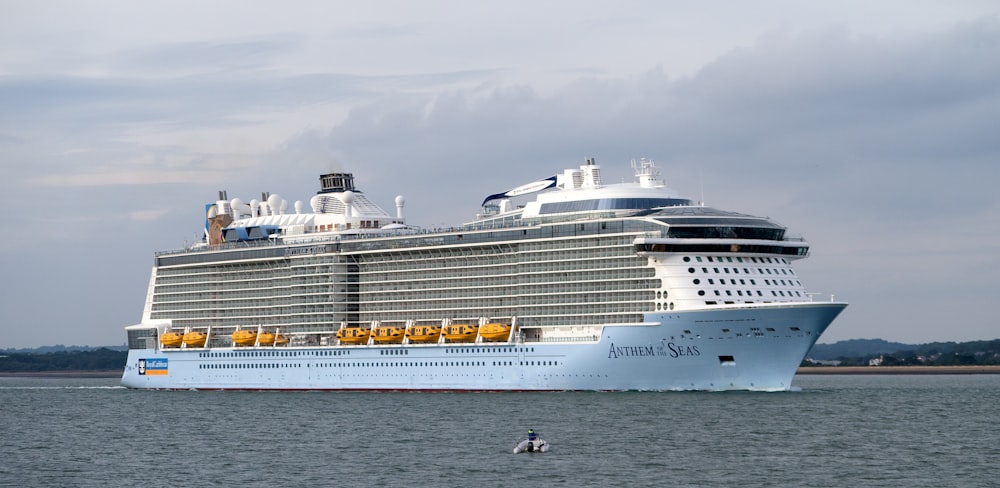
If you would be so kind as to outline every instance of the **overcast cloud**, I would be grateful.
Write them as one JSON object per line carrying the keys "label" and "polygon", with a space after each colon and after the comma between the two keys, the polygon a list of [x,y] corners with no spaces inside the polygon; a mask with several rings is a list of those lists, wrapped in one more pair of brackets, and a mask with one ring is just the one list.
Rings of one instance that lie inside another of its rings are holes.
{"label": "overcast cloud", "polygon": [[55,344],[104,345],[124,343],[123,327],[140,320],[154,251],[175,248],[200,238],[204,207],[222,188],[248,201],[264,190],[304,202],[318,189],[318,175],[336,168],[354,172],[359,187],[387,210],[401,193],[409,222],[424,226],[454,225],[472,219],[483,197],[597,158],[608,182],[631,178],[629,159],[654,158],[671,186],[714,207],[772,217],[811,242],[813,254],[796,268],[808,289],[851,304],[820,341],[877,337],[901,342],[990,339],[1000,336],[990,303],[1000,289],[1000,201],[996,189],[1000,164],[1000,18],[992,2],[623,2],[564,2],[365,2],[295,2],[278,4],[246,2],[6,2],[0,8],[0,186],[8,209],[0,265],[4,271],[0,348]]}

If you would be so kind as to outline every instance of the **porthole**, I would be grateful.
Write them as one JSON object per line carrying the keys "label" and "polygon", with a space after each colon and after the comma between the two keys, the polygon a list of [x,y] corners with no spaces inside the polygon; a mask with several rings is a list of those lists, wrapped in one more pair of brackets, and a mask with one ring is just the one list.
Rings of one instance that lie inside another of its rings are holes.
{"label": "porthole", "polygon": [[695,273],[695,268],[691,267],[692,268],[688,268],[688,272],[691,273]]}
{"label": "porthole", "polygon": [[660,299],[662,297],[662,293],[659,291],[657,291],[656,296],[657,299]]}
{"label": "porthole", "polygon": [[699,290],[698,293],[699,296],[703,296],[705,295],[705,291],[703,290]]}
{"label": "porthole", "polygon": [[690,257],[686,256],[684,258],[683,256],[683,261],[686,262],[690,262]]}
{"label": "porthole", "polygon": [[693,280],[693,283],[696,285],[700,284],[700,279],[697,278]]}

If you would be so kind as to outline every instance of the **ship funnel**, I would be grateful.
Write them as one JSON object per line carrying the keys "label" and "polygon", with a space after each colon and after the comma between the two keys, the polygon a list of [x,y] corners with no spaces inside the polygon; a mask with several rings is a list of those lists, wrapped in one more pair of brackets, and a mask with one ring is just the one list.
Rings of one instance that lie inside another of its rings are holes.
{"label": "ship funnel", "polygon": [[585,165],[581,166],[581,170],[583,174],[582,188],[597,188],[601,187],[600,166],[596,164],[595,158],[586,158]]}
{"label": "ship funnel", "polygon": [[320,175],[321,187],[319,193],[327,193],[353,191],[355,190],[354,182],[352,173],[332,173],[328,174]]}

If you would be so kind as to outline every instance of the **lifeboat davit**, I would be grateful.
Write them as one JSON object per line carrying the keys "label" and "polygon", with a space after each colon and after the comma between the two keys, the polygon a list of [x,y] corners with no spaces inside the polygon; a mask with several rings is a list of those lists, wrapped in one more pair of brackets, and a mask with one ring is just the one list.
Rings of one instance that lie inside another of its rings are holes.
{"label": "lifeboat davit", "polygon": [[465,324],[459,324],[457,325],[448,325],[443,327],[442,334],[448,342],[466,343],[475,341],[477,337],[479,326],[477,325]]}
{"label": "lifeboat davit", "polygon": [[254,345],[257,341],[257,330],[244,329],[236,331],[232,335],[233,344],[246,346],[250,345]]}
{"label": "lifeboat davit", "polygon": [[336,336],[339,341],[343,344],[366,344],[370,336],[370,329],[358,327],[346,327],[338,330]]}
{"label": "lifeboat davit", "polygon": [[183,342],[184,334],[180,332],[174,332],[166,332],[160,336],[160,341],[161,345],[166,348],[175,348],[180,347],[181,343]]}
{"label": "lifeboat davit", "polygon": [[272,346],[287,345],[289,341],[283,334],[277,333],[267,332],[263,332],[259,334],[257,343],[261,346]]}
{"label": "lifeboat davit", "polygon": [[489,323],[480,327],[479,332],[480,336],[485,340],[492,341],[508,341],[511,333],[512,327],[510,324],[498,323]]}
{"label": "lifeboat davit", "polygon": [[441,333],[441,326],[433,325],[421,325],[417,326],[412,326],[406,330],[406,336],[411,343],[433,343],[439,340]]}
{"label": "lifeboat davit", "polygon": [[405,328],[396,326],[379,326],[371,330],[371,337],[375,343],[384,344],[397,344],[402,343],[405,333]]}
{"label": "lifeboat davit", "polygon": [[208,337],[206,332],[200,331],[191,331],[183,334],[183,343],[188,347],[204,347],[206,343]]}

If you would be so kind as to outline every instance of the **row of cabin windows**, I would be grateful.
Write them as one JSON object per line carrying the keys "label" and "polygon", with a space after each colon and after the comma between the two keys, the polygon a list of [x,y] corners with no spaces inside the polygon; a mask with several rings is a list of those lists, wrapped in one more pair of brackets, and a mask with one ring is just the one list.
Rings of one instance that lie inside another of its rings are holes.
{"label": "row of cabin windows", "polygon": [[[801,283],[797,280],[773,280],[765,279],[764,283],[769,286],[793,286],[801,286]],[[695,285],[699,285],[701,281],[698,277],[692,280]],[[708,284],[715,284],[715,279],[709,278],[707,280]],[[719,284],[723,285],[727,284],[725,279],[719,279]],[[747,284],[745,279],[739,279],[739,284],[745,285]],[[737,285],[737,280],[735,279],[730,279],[730,284]],[[750,279],[749,281],[752,286],[757,284],[755,279]],[[666,296],[666,292],[664,292],[664,296]]]}
{"label": "row of cabin windows", "polygon": [[[713,261],[713,256],[706,256],[705,258],[708,262],[717,262],[721,263],[725,262],[732,263],[734,262],[739,263],[749,262],[763,264],[790,264],[785,258],[777,258],[763,257],[759,258],[755,257],[748,257],[745,261],[743,257],[715,257]],[[695,260],[698,262],[702,262],[704,257],[696,255]],[[691,258],[687,256],[683,257],[683,262],[690,262]]]}
{"label": "row of cabin windows", "polygon": [[[201,358],[244,357],[289,357],[308,356],[319,357],[349,355],[351,351],[343,349],[341,350],[309,351],[241,351],[207,352],[202,352],[197,355]],[[446,348],[445,352],[449,354],[487,353],[492,352],[499,353],[534,352],[534,347],[496,347],[468,347]],[[410,351],[404,348],[379,350],[380,355],[408,355]]]}
{"label": "row of cabin windows", "polygon": [[[790,272],[788,269],[766,268],[756,268],[758,274],[777,275],[794,275],[794,272]],[[740,274],[740,268],[733,267],[731,270],[729,267],[722,268],[724,274]],[[720,274],[720,268],[716,267],[712,267],[714,274]],[[696,273],[696,268],[692,267],[688,267],[688,273]],[[744,274],[752,274],[752,272],[747,268],[742,268]],[[707,267],[702,267],[701,269],[704,274],[709,272]]]}
{"label": "row of cabin windows", "polygon": [[[770,290],[772,297],[803,297],[802,293],[799,291],[788,290],[786,295],[786,291],[778,290]],[[746,296],[750,297],[754,296],[754,292],[750,290],[746,290],[745,295],[743,290],[735,290],[738,297],[739,296]],[[733,296],[733,290],[724,290],[727,297],[728,296]],[[761,290],[756,290],[756,294],[759,298],[764,296]],[[702,296],[706,294],[705,290],[699,290],[697,295]],[[721,296],[720,290],[713,290],[715,296]]]}
{"label": "row of cabin windows", "polygon": [[[315,367],[338,368],[371,367],[452,367],[487,366],[485,361],[430,361],[426,362],[402,362],[386,363],[380,362],[376,363],[362,362],[340,363],[320,363]],[[199,365],[199,369],[263,369],[296,368],[302,367],[302,363],[221,363],[215,364],[210,363]],[[525,366],[559,366],[558,361],[519,361],[516,365]],[[515,366],[515,361],[493,361],[491,366]]]}

